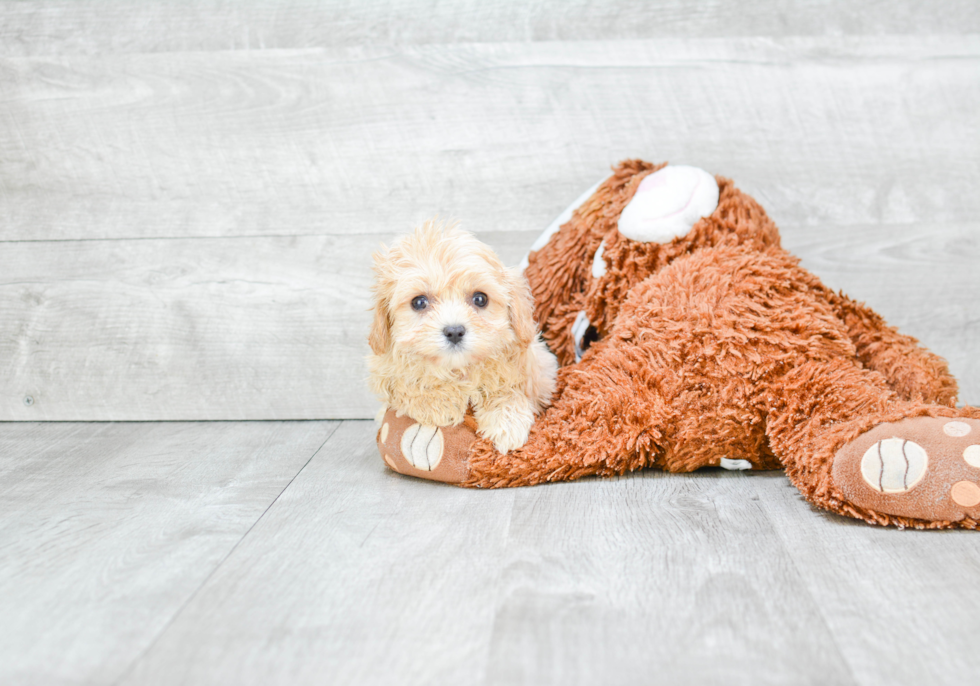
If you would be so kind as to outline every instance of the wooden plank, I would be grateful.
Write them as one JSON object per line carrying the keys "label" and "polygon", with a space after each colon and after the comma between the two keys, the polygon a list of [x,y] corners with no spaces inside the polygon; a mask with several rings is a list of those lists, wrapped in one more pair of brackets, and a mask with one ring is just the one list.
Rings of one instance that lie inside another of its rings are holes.
{"label": "wooden plank", "polygon": [[191,683],[479,684],[486,668],[487,644],[492,629],[503,547],[510,524],[515,491],[475,492],[389,473],[377,454],[374,422],[345,422],[240,546],[120,683],[124,684]]}
{"label": "wooden plank", "polygon": [[[0,340],[0,358],[7,362],[0,380],[0,420],[305,419],[373,417],[379,405],[367,388],[364,360],[370,317],[370,252],[392,235],[9,243],[0,254],[0,318],[9,323],[7,336]],[[980,369],[976,357],[980,283],[974,265],[980,262],[980,247],[973,238],[980,230],[980,224],[928,225],[912,232],[909,227],[847,227],[789,228],[785,244],[830,285],[869,303],[902,329],[948,359],[961,384],[961,400],[980,405]],[[505,232],[481,236],[510,264],[516,264],[537,234]]]}
{"label": "wooden plank", "polygon": [[145,650],[260,517],[336,428],[334,423],[172,424],[5,424],[0,439],[0,572],[0,681],[6,684],[111,683]]}
{"label": "wooden plank", "polygon": [[848,684],[854,682],[835,639],[804,586],[795,565],[772,532],[772,525],[759,505],[759,483],[784,480],[779,473],[749,476],[718,470],[707,470],[688,476],[649,472],[627,478],[522,489],[515,505],[502,598],[491,644],[489,684],[588,684],[603,683]]}
{"label": "wooden plank", "polygon": [[971,0],[945,0],[940,9],[926,0],[897,0],[888,3],[857,6],[846,0],[809,1],[788,6],[779,0],[754,0],[736,3],[713,0],[695,3],[673,0],[638,3],[621,0],[595,0],[522,2],[515,0],[494,3],[460,0],[448,4],[434,0],[397,0],[380,3],[296,0],[238,3],[227,0],[190,3],[128,0],[124,2],[45,0],[27,3],[8,0],[0,4],[0,55],[66,54],[327,47],[376,43],[405,45],[456,42],[538,41],[762,35],[882,35],[962,34],[980,32],[980,16]]}
{"label": "wooden plank", "polygon": [[436,213],[459,217],[475,231],[514,231],[546,226],[572,198],[608,173],[609,165],[631,155],[691,164],[730,176],[759,199],[780,223],[809,225],[972,221],[980,212],[975,159],[980,150],[980,131],[973,122],[980,107],[980,36],[969,36],[552,42],[531,44],[427,45],[422,47],[17,58],[0,58],[0,240],[386,233]]}
{"label": "wooden plank", "polygon": [[813,510],[805,518],[796,515],[809,507],[789,484],[771,483],[759,494],[760,502],[798,569],[807,593],[823,616],[857,682],[863,685],[885,685],[952,684],[973,682],[980,671],[980,654],[976,649],[975,635],[978,627],[980,556],[977,546],[977,531],[924,532],[870,527],[856,521]]}
{"label": "wooden plank", "polygon": [[[499,491],[465,491],[386,473],[376,453],[373,424],[346,422],[121,683],[125,684],[206,683],[510,684],[681,683],[853,683],[836,643],[754,494],[760,481],[785,481],[779,474],[749,478],[716,470],[686,477],[650,472],[640,477]],[[798,507],[799,517],[814,517],[805,506]]]}

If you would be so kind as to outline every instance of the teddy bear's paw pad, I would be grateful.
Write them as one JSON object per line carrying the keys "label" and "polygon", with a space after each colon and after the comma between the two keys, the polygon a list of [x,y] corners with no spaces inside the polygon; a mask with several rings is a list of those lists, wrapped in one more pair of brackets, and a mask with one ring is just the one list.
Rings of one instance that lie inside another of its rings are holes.
{"label": "teddy bear's paw pad", "polygon": [[669,165],[642,179],[634,196],[621,213],[618,225],[619,232],[628,239],[644,242],[666,243],[687,234],[698,220],[712,214],[717,207],[719,199],[719,187],[714,177],[703,170],[695,167]]}
{"label": "teddy bear's paw pad", "polygon": [[476,439],[476,425],[469,417],[460,425],[439,427],[420,424],[407,416],[398,417],[394,410],[388,410],[382,420],[382,424],[377,434],[377,443],[380,455],[387,466],[395,472],[426,479],[451,483],[462,483],[469,475],[468,461],[470,448]]}
{"label": "teddy bear's paw pad", "polygon": [[835,456],[832,471],[833,482],[853,504],[881,513],[935,521],[957,521],[967,517],[980,519],[980,420],[960,418],[919,417],[879,425],[842,447]]}
{"label": "teddy bear's paw pad", "polygon": [[861,474],[865,482],[874,489],[883,493],[900,493],[908,491],[921,481],[926,472],[928,464],[928,456],[925,450],[914,442],[898,438],[889,438],[875,443],[865,453],[861,461]]}
{"label": "teddy bear's paw pad", "polygon": [[442,458],[444,449],[444,440],[442,432],[438,427],[415,424],[405,431],[400,442],[401,451],[406,460],[417,469],[431,471],[438,465]]}

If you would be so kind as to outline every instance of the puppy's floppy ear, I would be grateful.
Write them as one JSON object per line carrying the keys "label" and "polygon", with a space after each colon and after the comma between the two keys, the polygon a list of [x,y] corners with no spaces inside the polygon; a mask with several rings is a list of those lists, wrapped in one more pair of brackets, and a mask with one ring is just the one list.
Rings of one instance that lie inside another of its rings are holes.
{"label": "puppy's floppy ear", "polygon": [[380,251],[373,254],[374,263],[373,268],[376,275],[376,282],[373,288],[373,304],[374,316],[368,339],[369,344],[374,354],[383,355],[388,351],[391,341],[389,311],[389,291],[386,265],[389,259],[388,250],[383,244]]}
{"label": "puppy's floppy ear", "polygon": [[390,345],[390,326],[387,303],[379,293],[375,293],[374,316],[372,325],[368,340],[370,346],[374,354],[379,355],[386,353]]}
{"label": "puppy's floppy ear", "polygon": [[511,326],[522,345],[530,345],[535,339],[538,333],[536,324],[533,318],[533,298],[528,283],[520,271],[513,269],[506,272],[510,294],[509,315]]}

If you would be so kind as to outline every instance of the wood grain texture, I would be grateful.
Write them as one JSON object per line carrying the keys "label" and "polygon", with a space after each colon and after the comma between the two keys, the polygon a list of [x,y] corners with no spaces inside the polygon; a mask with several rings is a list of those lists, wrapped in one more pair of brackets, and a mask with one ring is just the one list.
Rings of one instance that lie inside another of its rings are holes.
{"label": "wood grain texture", "polygon": [[[202,683],[514,684],[677,683],[855,683],[837,644],[755,496],[755,479],[714,471],[683,477],[651,472],[639,477],[503,491],[468,491],[402,477],[386,471],[376,452],[373,423],[346,422],[121,683],[126,684]],[[758,477],[762,482],[786,481],[776,474]],[[798,507],[799,517],[814,518],[805,506]]]}
{"label": "wood grain texture", "polygon": [[686,476],[649,471],[622,478],[493,491],[466,490],[393,474],[377,456],[373,421],[341,423],[6,424],[0,439],[0,583],[0,678],[4,683],[229,684],[631,684],[878,684],[970,683],[980,664],[974,645],[980,564],[973,531],[919,532],[876,528],[812,509],[780,472],[750,474],[710,469]]}
{"label": "wood grain texture", "polygon": [[481,492],[401,477],[387,470],[377,454],[374,422],[345,422],[242,544],[120,684],[209,683],[456,684],[479,683],[487,667],[487,646],[492,630],[501,559],[511,519],[515,491]]}
{"label": "wood grain texture", "polygon": [[345,46],[381,43],[397,45],[461,42],[497,42],[759,35],[882,35],[960,34],[980,32],[980,12],[971,0],[944,0],[940,5],[924,0],[878,0],[857,4],[843,0],[812,0],[790,3],[779,0],[724,1],[710,0],[695,3],[678,0],[633,1],[567,0],[478,2],[474,0],[395,0],[367,3],[354,0],[285,0],[241,3],[224,0],[173,3],[160,0],[105,1],[42,0],[29,2],[0,1],[0,54],[14,55],[246,50]]}
{"label": "wood grain texture", "polygon": [[[798,570],[776,537],[756,495],[762,482],[786,481],[780,474],[746,476],[710,469],[691,477],[649,472],[615,480],[587,481],[520,490],[512,516],[501,602],[496,613],[488,684],[594,684],[598,683],[663,684],[847,684],[856,683],[819,609],[806,592]],[[802,507],[797,516],[813,516]]]}
{"label": "wood grain texture", "polygon": [[693,164],[731,177],[763,203],[780,224],[850,224],[972,221],[980,214],[975,159],[980,150],[980,132],[973,121],[980,108],[980,36],[817,38],[564,42],[277,51],[0,59],[0,240],[377,233],[396,231],[434,213],[458,217],[474,231],[516,231],[546,226],[579,192],[607,174],[610,164],[629,156]]}
{"label": "wood grain texture", "polygon": [[979,626],[980,588],[976,582],[980,569],[976,531],[952,531],[939,533],[873,528],[826,513],[811,511],[810,516],[799,516],[807,507],[794,487],[774,483],[759,493],[759,502],[773,524],[773,531],[788,552],[803,581],[805,592],[820,610],[857,684],[879,684],[970,683],[980,671],[980,657],[973,639]]}
{"label": "wood grain texture", "polygon": [[4,424],[0,433],[0,627],[0,682],[5,684],[112,683],[155,639],[337,427],[333,423],[171,424],[24,424]]}

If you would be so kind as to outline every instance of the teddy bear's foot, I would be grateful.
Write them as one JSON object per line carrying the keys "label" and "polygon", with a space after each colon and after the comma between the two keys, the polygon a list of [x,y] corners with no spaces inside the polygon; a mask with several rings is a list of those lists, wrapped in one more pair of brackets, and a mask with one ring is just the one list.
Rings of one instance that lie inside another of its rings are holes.
{"label": "teddy bear's foot", "polygon": [[407,416],[399,417],[393,409],[388,409],[381,419],[381,426],[377,435],[377,442],[381,456],[389,468],[398,473],[448,483],[461,483],[466,480],[469,474],[468,456],[470,447],[476,439],[476,423],[469,414],[461,425],[440,427],[419,424]]}
{"label": "teddy bear's foot", "polygon": [[880,513],[922,520],[956,522],[965,519],[980,520],[980,420],[967,418],[918,417],[879,425],[843,446],[835,455],[832,471],[833,483],[854,505]]}

